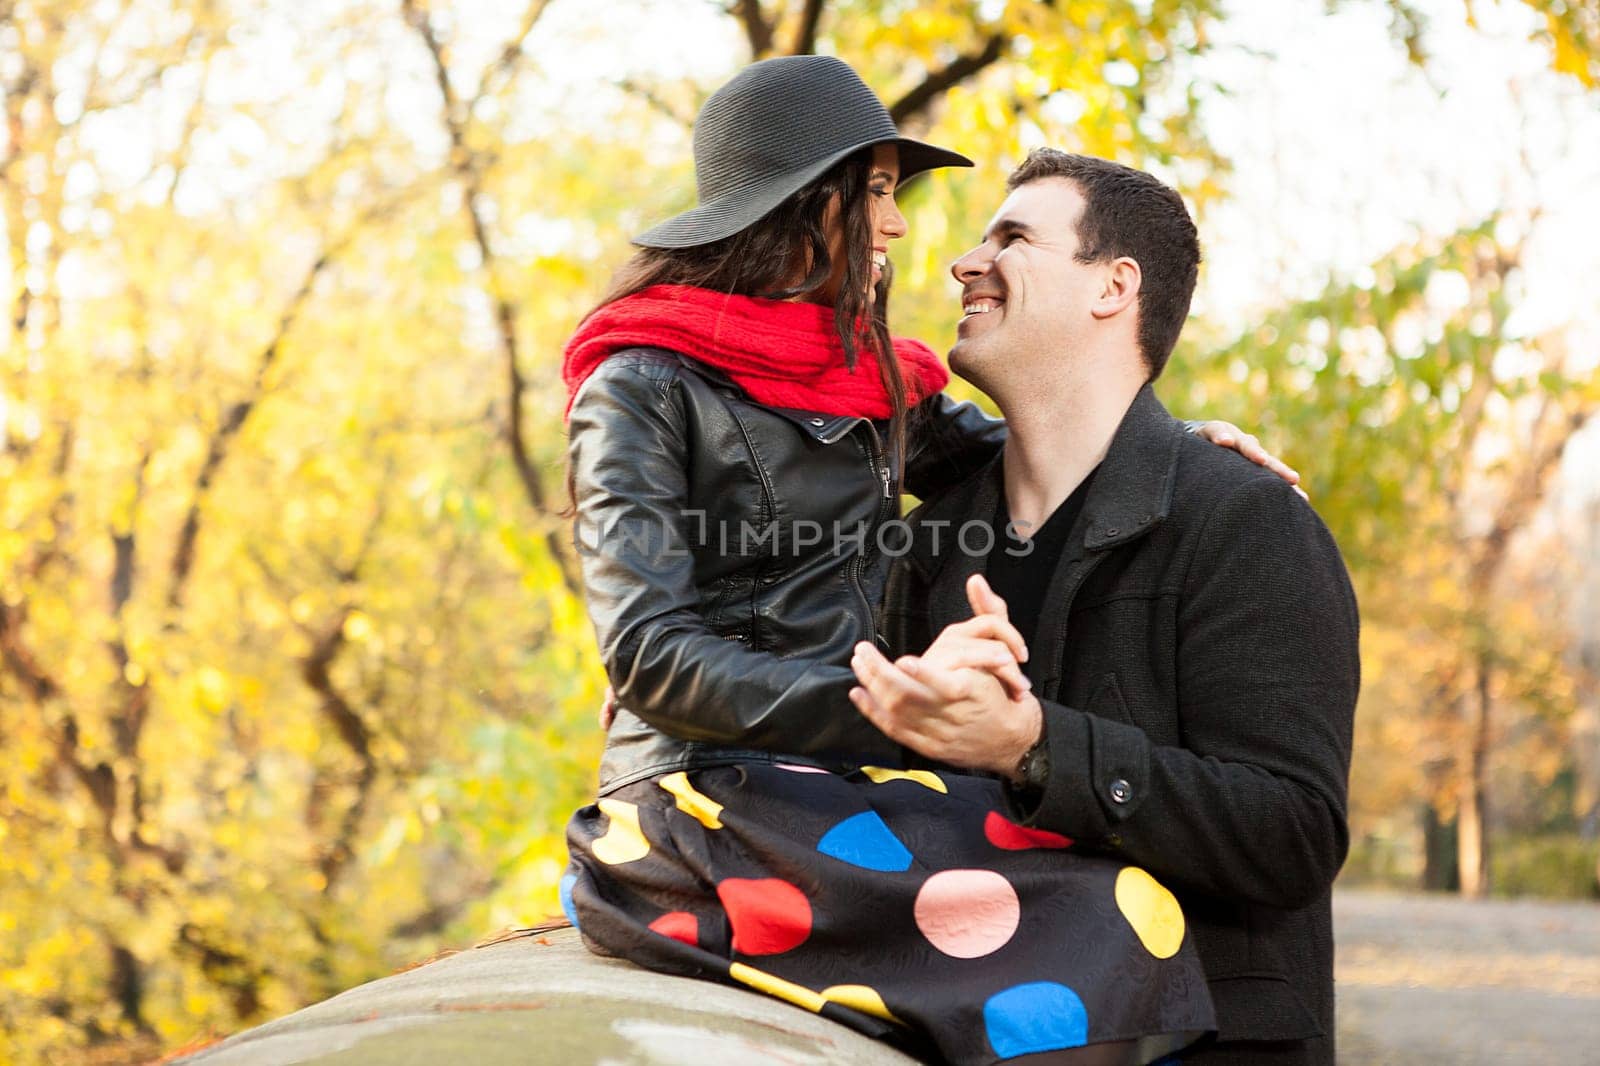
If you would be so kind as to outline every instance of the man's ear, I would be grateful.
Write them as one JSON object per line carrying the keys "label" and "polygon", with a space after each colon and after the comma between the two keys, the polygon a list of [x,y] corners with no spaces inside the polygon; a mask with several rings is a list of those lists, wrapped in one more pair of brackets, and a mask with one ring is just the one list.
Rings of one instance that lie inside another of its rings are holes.
{"label": "man's ear", "polygon": [[1137,261],[1128,257],[1120,257],[1112,261],[1104,275],[1102,291],[1090,308],[1093,318],[1106,319],[1135,306],[1142,281],[1142,275]]}

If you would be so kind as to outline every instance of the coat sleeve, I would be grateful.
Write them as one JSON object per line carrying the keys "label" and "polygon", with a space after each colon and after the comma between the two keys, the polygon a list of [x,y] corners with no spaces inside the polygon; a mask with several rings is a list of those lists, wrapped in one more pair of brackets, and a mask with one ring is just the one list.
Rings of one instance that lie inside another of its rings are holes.
{"label": "coat sleeve", "polygon": [[620,705],[673,738],[821,757],[877,752],[893,746],[847,699],[855,678],[846,666],[752,650],[709,629],[703,618],[694,574],[688,514],[687,417],[677,376],[658,367],[615,360],[596,371],[571,408],[569,453],[576,491],[578,544],[588,608],[604,665]]}
{"label": "coat sleeve", "polygon": [[1281,482],[1253,478],[1216,505],[1206,521],[1182,591],[1177,623],[1176,684],[1182,747],[1155,745],[1139,727],[1044,702],[1051,775],[1029,821],[1106,848],[1176,886],[1286,908],[1304,906],[1327,892],[1347,853],[1346,791],[1359,672],[1357,610],[1353,591],[1334,541],[1310,507]]}
{"label": "coat sleeve", "polygon": [[990,417],[972,402],[958,402],[942,392],[926,399],[915,408],[907,425],[907,455],[902,482],[903,490],[920,499],[926,499],[956,484],[988,463],[999,451],[1008,434],[1005,421]]}
{"label": "coat sleeve", "polygon": [[890,567],[880,626],[890,658],[923,654],[932,643],[931,623],[928,608],[929,583],[910,558],[902,557],[894,560]]}

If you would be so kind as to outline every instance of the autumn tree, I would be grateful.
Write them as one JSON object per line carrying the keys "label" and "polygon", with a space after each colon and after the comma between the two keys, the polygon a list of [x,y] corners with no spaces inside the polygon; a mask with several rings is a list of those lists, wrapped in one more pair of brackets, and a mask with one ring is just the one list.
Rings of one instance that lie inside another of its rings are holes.
{"label": "autumn tree", "polygon": [[[641,228],[690,196],[689,122],[705,92],[751,57],[817,50],[841,55],[864,73],[908,131],[960,146],[994,176],[1031,144],[1050,142],[1155,169],[1205,208],[1227,194],[1228,164],[1205,142],[1194,63],[1223,13],[1211,0],[732,0],[720,16],[741,44],[686,83],[639,74],[572,88],[545,69],[568,43],[550,27],[566,0],[482,7],[416,0],[295,3],[0,0],[0,209],[5,243],[0,398],[0,935],[0,1030],[15,1061],[123,1060],[287,1010],[489,929],[553,911],[567,815],[592,789],[600,676],[563,519],[560,347]],[[1369,284],[1342,284],[1237,338],[1209,338],[1169,396],[1294,442],[1383,627],[1425,633],[1439,797],[1469,795],[1480,686],[1530,686],[1536,660],[1483,618],[1498,609],[1496,546],[1522,523],[1568,428],[1592,408],[1588,387],[1562,377],[1556,340],[1504,334],[1517,251],[1485,229],[1398,253]],[[996,183],[932,177],[905,192],[913,233],[897,260],[896,327],[936,338],[947,328],[943,264],[993,207]],[[1595,76],[1593,5],[1541,4],[1553,65],[1583,80]],[[1432,276],[1459,275],[1468,295],[1417,354],[1404,335]],[[1440,589],[1414,617],[1380,578],[1398,560]],[[1454,475],[1423,484],[1396,442],[1453,456]],[[1473,440],[1525,441],[1512,466],[1485,464]],[[1542,367],[1503,375],[1493,365],[1508,344]]]}

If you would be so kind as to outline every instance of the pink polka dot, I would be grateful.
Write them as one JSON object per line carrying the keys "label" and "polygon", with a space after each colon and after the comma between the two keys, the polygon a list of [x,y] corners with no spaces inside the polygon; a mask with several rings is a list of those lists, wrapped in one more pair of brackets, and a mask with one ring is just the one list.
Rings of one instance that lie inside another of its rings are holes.
{"label": "pink polka dot", "polygon": [[812,929],[812,912],[809,902],[798,887],[780,879],[748,879],[728,878],[717,884],[717,892],[732,925],[732,949],[737,953],[753,956],[780,954],[797,947],[807,939]]}
{"label": "pink polka dot", "polygon": [[698,946],[698,921],[695,915],[680,910],[664,914],[649,924],[648,928],[659,934],[682,942],[691,946]]}
{"label": "pink polka dot", "polygon": [[991,811],[986,818],[984,828],[986,838],[996,847],[1007,850],[1026,850],[1036,848],[1064,848],[1072,846],[1071,838],[1045,830],[1026,827],[1014,823],[997,812]]}
{"label": "pink polka dot", "polygon": [[1017,930],[1020,918],[1020,906],[1016,892],[1004,877],[991,870],[965,869],[940,872],[928,878],[919,891],[913,907],[917,927],[936,949],[955,958],[975,958],[992,953],[1007,943]]}

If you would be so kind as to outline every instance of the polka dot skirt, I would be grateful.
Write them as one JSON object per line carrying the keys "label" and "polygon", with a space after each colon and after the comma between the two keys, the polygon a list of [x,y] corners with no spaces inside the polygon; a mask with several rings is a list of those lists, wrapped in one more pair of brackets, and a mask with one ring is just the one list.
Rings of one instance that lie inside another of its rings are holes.
{"label": "polka dot skirt", "polygon": [[1119,1047],[1119,1061],[1146,1063],[1171,1054],[1215,1027],[1211,1001],[1181,910],[1172,894],[1141,868],[1077,852],[1065,836],[1019,825],[1007,818],[999,783],[962,774],[864,768],[846,775],[781,764],[742,764],[663,776],[623,787],[576,813],[567,828],[571,865],[561,884],[562,906],[591,949],[662,971],[740,984],[784,999],[938,1062],[988,1064],[1041,1052]]}

